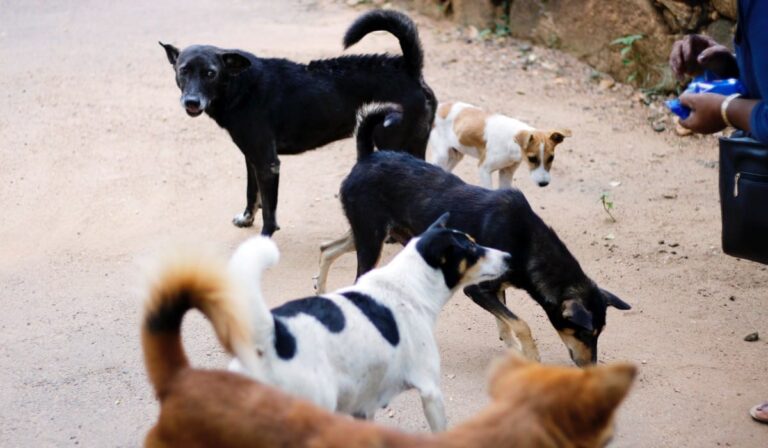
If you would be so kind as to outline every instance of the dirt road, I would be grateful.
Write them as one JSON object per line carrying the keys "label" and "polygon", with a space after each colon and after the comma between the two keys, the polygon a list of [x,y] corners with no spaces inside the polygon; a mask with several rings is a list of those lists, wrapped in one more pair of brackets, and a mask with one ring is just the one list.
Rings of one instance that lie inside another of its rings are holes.
{"label": "dirt road", "polygon": [[[123,2],[10,0],[0,6],[0,207],[0,285],[2,292],[0,372],[0,446],[138,446],[158,410],[145,376],[138,339],[142,296],[140,262],[170,240],[207,241],[227,251],[259,229],[237,230],[229,221],[243,207],[245,182],[242,156],[222,130],[206,117],[191,119],[181,109],[172,73],[157,39],[176,44],[208,43],[303,61],[340,54],[342,32],[359,12],[329,1],[208,0]],[[588,81],[589,69],[561,55],[534,47],[535,61],[512,44],[502,47],[468,44],[454,37],[451,25],[418,17],[426,51],[426,77],[440,99],[468,101],[530,121],[539,126],[567,126],[575,133],[559,150],[550,187],[538,189],[521,167],[515,181],[546,221],[554,227],[593,279],[635,306],[631,312],[610,311],[600,347],[601,361],[631,360],[642,367],[639,379],[618,420],[617,447],[696,446],[768,447],[768,429],[749,420],[747,407],[768,397],[768,272],[763,266],[726,257],[720,252],[715,141],[653,133],[646,119],[647,112],[624,90],[602,90]],[[309,154],[283,158],[277,241],[283,253],[282,263],[266,277],[266,294],[272,305],[310,293],[319,243],[346,230],[335,192],[354,161],[352,141],[343,141]],[[451,425],[463,420],[485,404],[485,369],[503,351],[492,318],[459,293],[442,313],[437,332],[443,358],[443,383]],[[530,322],[545,362],[569,364],[568,353],[538,307],[521,292],[508,291],[510,306]],[[185,343],[195,365],[221,367],[227,363],[203,319],[195,315],[185,323]],[[427,430],[416,395],[407,393],[376,417],[380,422],[416,431]],[[353,51],[399,51],[393,37],[376,34]],[[353,277],[354,257],[344,257],[332,271],[331,286],[346,285]],[[604,191],[615,204],[616,224],[603,212],[599,199]],[[471,160],[460,165],[459,173],[470,182],[478,181]],[[749,344],[742,337],[757,330],[764,338]]]}

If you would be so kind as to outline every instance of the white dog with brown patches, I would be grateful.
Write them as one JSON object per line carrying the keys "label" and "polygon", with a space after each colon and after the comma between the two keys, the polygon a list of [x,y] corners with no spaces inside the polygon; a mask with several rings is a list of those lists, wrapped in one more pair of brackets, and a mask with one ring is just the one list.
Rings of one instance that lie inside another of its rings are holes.
{"label": "white dog with brown patches", "polygon": [[550,171],[554,158],[555,147],[567,137],[571,136],[571,131],[566,129],[550,130],[538,130],[523,122],[500,114],[490,114],[475,106],[461,102],[447,102],[439,105],[429,140],[429,144],[432,150],[432,162],[451,173],[465,154],[479,159],[479,173],[481,187],[492,188],[492,173],[499,170],[499,188],[511,188],[513,175],[524,158],[528,163],[532,180],[542,188],[550,183]]}

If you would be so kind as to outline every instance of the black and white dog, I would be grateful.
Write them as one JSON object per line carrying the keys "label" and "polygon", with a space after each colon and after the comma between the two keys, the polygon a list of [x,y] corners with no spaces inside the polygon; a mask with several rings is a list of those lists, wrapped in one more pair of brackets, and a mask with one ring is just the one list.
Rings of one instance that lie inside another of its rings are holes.
{"label": "black and white dog", "polygon": [[251,374],[259,380],[310,400],[328,409],[369,419],[399,393],[415,387],[420,393],[425,414],[432,430],[439,431],[446,429],[446,418],[440,385],[440,359],[433,331],[437,315],[456,290],[464,285],[496,279],[509,269],[510,255],[501,251],[480,246],[464,233],[444,227],[448,214],[440,218],[419,237],[414,239],[387,265],[361,276],[355,285],[328,294],[291,301],[270,311],[262,298],[260,282],[261,270],[278,259],[277,248],[269,238],[261,236],[248,240],[237,249],[230,262],[230,272],[247,296],[251,311],[254,340],[259,360],[256,368],[246,368],[249,360],[233,360],[229,369]]}
{"label": "black and white dog", "polygon": [[395,102],[403,106],[404,123],[396,132],[377,135],[377,142],[388,147],[402,148],[423,160],[437,103],[435,96],[422,77],[423,53],[416,26],[406,15],[395,11],[373,10],[359,17],[346,32],[343,42],[345,48],[355,44],[372,31],[387,30],[399,40],[403,55],[353,55],[301,64],[284,59],[259,58],[252,54],[238,50],[226,50],[211,46],[191,46],[181,51],[171,45],[161,43],[175,71],[177,84],[181,90],[181,103],[189,115],[195,117],[205,112],[227,131],[245,156],[247,172],[247,198],[245,210],[232,220],[237,227],[248,227],[253,224],[255,208],[262,207],[263,223],[261,234],[270,235],[279,229],[276,219],[280,165],[278,154],[297,154],[352,135],[356,122],[356,111],[364,104],[371,102]]}
{"label": "black and white dog", "polygon": [[341,238],[321,247],[320,269],[316,285],[318,292],[323,292],[331,263],[343,253],[357,251],[357,276],[363,275],[376,265],[384,242],[389,234],[402,243],[426,229],[438,216],[450,211],[448,226],[473,235],[479,244],[511,253],[514,258],[509,270],[500,278],[468,287],[464,291],[476,303],[494,315],[499,326],[499,336],[509,346],[513,346],[512,333],[516,336],[525,357],[538,360],[539,354],[528,325],[506,307],[505,290],[510,285],[524,290],[540,304],[567,347],[574,362],[581,366],[597,360],[597,341],[605,325],[608,305],[626,311],[631,307],[611,293],[598,287],[582,270],[579,264],[553,231],[533,211],[521,192],[515,189],[490,190],[466,184],[456,176],[402,152],[386,151],[374,152],[373,131],[378,125],[397,126],[401,118],[398,108],[384,106],[367,115],[360,124],[357,137],[358,161],[342,184],[340,195],[345,214],[351,226],[351,231]]}

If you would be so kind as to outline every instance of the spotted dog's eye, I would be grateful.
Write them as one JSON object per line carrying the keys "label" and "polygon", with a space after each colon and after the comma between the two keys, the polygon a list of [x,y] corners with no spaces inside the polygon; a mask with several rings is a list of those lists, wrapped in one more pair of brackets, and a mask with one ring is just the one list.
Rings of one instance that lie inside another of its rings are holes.
{"label": "spotted dog's eye", "polygon": [[529,162],[533,164],[537,163],[538,160],[536,156],[529,156],[528,159]]}
{"label": "spotted dog's eye", "polygon": [[547,159],[547,163],[550,164],[552,163],[554,159],[554,155],[550,155]]}
{"label": "spotted dog's eye", "polygon": [[216,76],[216,72],[212,70],[209,70],[205,72],[205,76],[207,79],[211,79],[215,77]]}

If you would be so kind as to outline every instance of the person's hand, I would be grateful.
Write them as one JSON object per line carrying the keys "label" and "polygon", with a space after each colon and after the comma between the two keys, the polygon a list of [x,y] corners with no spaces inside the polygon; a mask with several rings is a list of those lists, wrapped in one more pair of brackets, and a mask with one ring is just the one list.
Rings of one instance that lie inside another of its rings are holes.
{"label": "person's hand", "polygon": [[721,78],[738,77],[738,67],[735,57],[727,47],[719,44],[710,37],[702,35],[688,35],[683,39],[676,41],[673,45],[669,60],[670,68],[680,81],[687,75],[695,75],[705,70],[710,70]]}
{"label": "person's hand", "polygon": [[704,134],[709,134],[723,130],[726,126],[722,118],[720,111],[721,104],[725,100],[725,96],[711,93],[701,93],[695,94],[689,93],[685,93],[679,97],[681,104],[691,109],[691,114],[687,119],[679,121],[681,125],[697,133]]}

